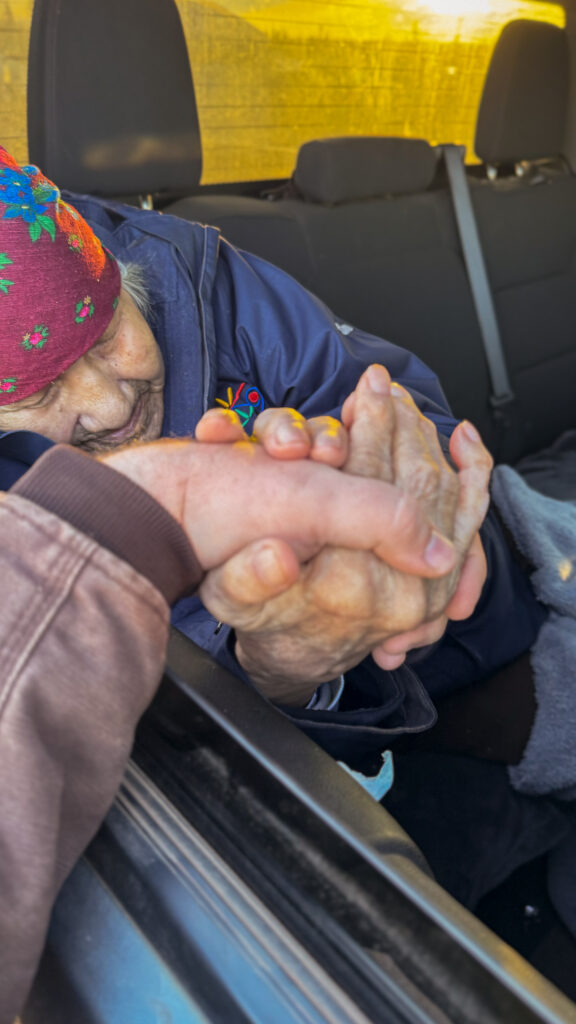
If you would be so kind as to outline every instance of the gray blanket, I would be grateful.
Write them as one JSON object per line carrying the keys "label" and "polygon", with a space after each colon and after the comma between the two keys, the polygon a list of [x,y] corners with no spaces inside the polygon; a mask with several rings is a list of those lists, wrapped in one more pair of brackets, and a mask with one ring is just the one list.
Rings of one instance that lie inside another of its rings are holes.
{"label": "gray blanket", "polygon": [[511,467],[501,466],[494,471],[492,495],[504,521],[512,533],[520,550],[537,567],[531,579],[536,595],[549,609],[550,613],[531,652],[538,707],[534,726],[521,763],[509,769],[512,786],[527,794],[553,794],[564,799],[576,799],[576,503],[549,498],[533,490]]}

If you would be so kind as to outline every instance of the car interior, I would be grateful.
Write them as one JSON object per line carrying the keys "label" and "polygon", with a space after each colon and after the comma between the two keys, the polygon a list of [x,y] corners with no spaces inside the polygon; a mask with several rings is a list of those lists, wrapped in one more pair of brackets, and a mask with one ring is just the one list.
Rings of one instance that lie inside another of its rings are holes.
{"label": "car interior", "polygon": [[[204,183],[203,138],[190,40],[174,0],[35,0],[30,29],[27,83],[28,158],[64,189],[127,202],[219,227],[225,239],[287,270],[345,321],[413,351],[437,372],[456,415],[473,420],[497,461],[513,464],[541,492],[567,500],[576,498],[576,423],[573,384],[576,365],[576,195],[574,132],[576,57],[571,7],[566,6],[564,26],[523,16],[506,18],[493,47],[477,112],[473,163],[458,138],[428,139],[381,131],[310,135],[293,153],[291,176]],[[426,1021],[489,1022],[576,1021],[575,941],[559,919],[546,892],[545,854],[525,861],[491,893],[482,893],[473,915],[439,887],[415,841],[342,769],[253,691],[247,692],[206,655],[174,631],[165,680],[140,726],[132,761],[114,809],[58,901],[46,954],[21,1024],[173,1021]]]}
{"label": "car interior", "polygon": [[[342,318],[412,350],[437,372],[456,415],[472,418],[498,460],[513,462],[547,447],[573,426],[572,374],[576,359],[572,342],[576,313],[573,300],[576,186],[565,149],[571,58],[565,29],[523,19],[507,25],[494,49],[477,117],[475,149],[481,163],[473,166],[467,180],[511,390],[504,397],[494,394],[446,173],[445,152],[423,140],[380,136],[313,139],[295,152],[293,176],[283,187],[259,189],[259,196],[200,190],[201,142],[191,69],[176,6],[151,3],[136,48],[132,29],[143,11],[139,0],[77,4],[70,0],[36,3],[31,33],[28,90],[29,157],[65,189],[111,197],[146,197],[166,212],[219,227],[225,238],[285,269],[326,302]],[[74,44],[80,34],[96,41],[87,53]],[[169,75],[162,69],[161,39],[170,55]],[[127,128],[134,138],[146,139],[136,155]],[[102,60],[107,68],[105,89],[97,70]]]}

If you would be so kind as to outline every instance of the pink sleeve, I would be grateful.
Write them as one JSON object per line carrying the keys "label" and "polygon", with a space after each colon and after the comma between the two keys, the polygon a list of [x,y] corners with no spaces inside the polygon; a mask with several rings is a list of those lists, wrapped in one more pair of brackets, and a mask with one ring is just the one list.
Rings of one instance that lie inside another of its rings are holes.
{"label": "pink sleeve", "polygon": [[136,722],[151,699],[163,670],[170,609],[158,590],[128,564],[73,527],[24,498],[9,494],[0,503],[0,592],[2,605],[0,632],[0,1024],[10,1024],[27,993],[42,948],[51,907],[61,883],[97,829],[115,795],[129,754]]}

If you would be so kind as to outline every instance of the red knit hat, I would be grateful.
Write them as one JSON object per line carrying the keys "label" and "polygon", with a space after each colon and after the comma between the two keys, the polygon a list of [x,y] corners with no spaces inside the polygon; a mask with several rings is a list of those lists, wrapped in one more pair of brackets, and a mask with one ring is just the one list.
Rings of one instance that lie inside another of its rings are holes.
{"label": "red knit hat", "polygon": [[37,392],[53,381],[88,350],[104,333],[113,315],[122,288],[117,260],[103,246],[77,211],[62,200],[58,189],[34,166],[21,166],[0,146],[0,406],[16,402]]}

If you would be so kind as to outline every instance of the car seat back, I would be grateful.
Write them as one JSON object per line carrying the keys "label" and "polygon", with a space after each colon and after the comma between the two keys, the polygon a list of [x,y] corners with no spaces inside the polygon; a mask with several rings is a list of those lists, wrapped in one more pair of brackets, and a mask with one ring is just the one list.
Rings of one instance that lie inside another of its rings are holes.
{"label": "car seat back", "polygon": [[517,406],[516,414],[522,432],[516,456],[551,443],[559,433],[575,426],[574,381],[576,377],[576,179],[562,157],[569,86],[569,54],[565,31],[547,24],[520,20],[506,25],[496,46],[480,106],[476,137],[476,151],[490,170],[485,180],[471,178],[472,199]]}
{"label": "car seat back", "polygon": [[433,148],[423,140],[379,137],[365,138],[322,139],[305,145],[299,153],[293,181],[302,199],[286,199],[282,206],[293,209],[304,222],[317,273],[312,287],[342,318],[413,351],[436,371],[456,413],[473,419],[487,436],[494,441],[487,368],[477,320],[461,254],[447,188],[436,187],[437,157]]}
{"label": "car seat back", "polygon": [[29,51],[28,112],[29,153],[31,161],[38,164],[61,188],[107,196],[129,196],[155,194],[174,197],[189,194],[199,183],[201,171],[200,135],[193,84],[182,26],[174,0],[64,0],[35,0]]}

